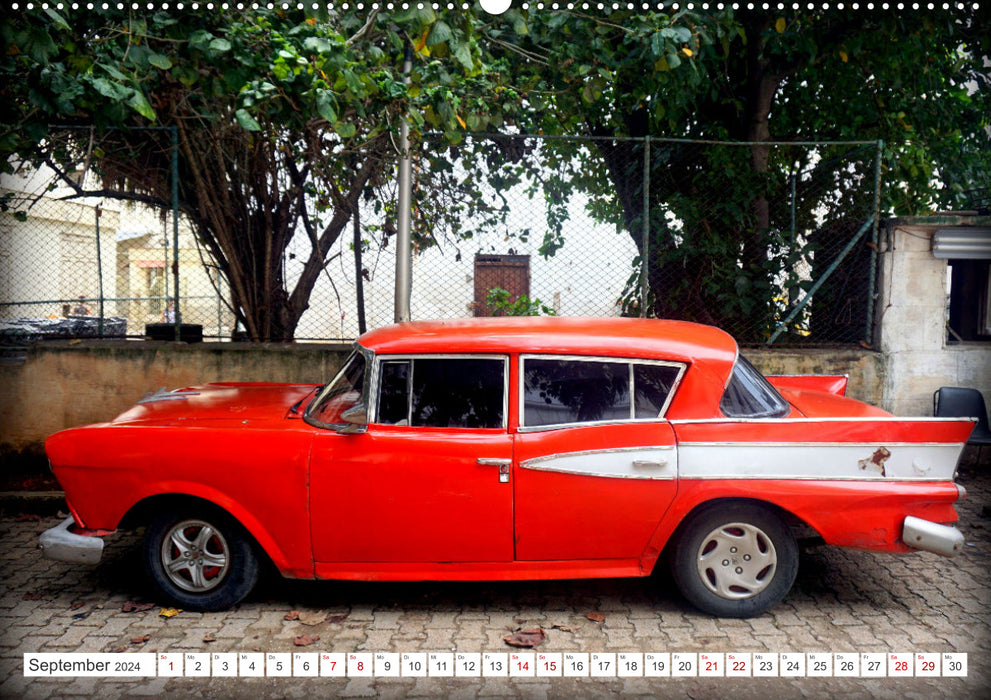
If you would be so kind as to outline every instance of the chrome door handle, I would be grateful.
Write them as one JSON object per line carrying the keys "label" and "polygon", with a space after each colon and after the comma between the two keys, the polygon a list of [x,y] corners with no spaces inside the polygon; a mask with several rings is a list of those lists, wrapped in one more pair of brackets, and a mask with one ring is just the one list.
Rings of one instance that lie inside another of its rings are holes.
{"label": "chrome door handle", "polygon": [[649,469],[662,468],[668,465],[668,459],[659,459],[657,460],[634,460],[633,465],[634,469]]}
{"label": "chrome door handle", "polygon": [[478,458],[476,463],[480,466],[486,466],[507,467],[511,466],[512,461],[510,459],[494,458]]}

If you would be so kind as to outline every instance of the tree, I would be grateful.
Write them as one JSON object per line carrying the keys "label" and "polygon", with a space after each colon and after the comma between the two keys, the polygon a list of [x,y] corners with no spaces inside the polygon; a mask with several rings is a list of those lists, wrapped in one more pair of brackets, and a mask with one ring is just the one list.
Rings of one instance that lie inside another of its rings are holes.
{"label": "tree", "polygon": [[[0,59],[0,155],[6,168],[14,167],[13,153],[33,165],[49,165],[80,196],[95,195],[140,201],[164,208],[171,203],[171,133],[134,130],[141,126],[173,126],[178,139],[178,204],[201,242],[230,284],[233,311],[253,340],[290,340],[335,242],[357,218],[361,201],[371,201],[380,212],[389,207],[378,194],[390,179],[398,153],[398,125],[405,113],[417,127],[426,124],[455,136],[467,119],[484,128],[501,126],[498,115],[475,115],[470,97],[497,87],[482,69],[470,11],[440,16],[428,9],[397,13],[342,11],[317,15],[278,10],[221,10],[193,15],[163,9],[150,16],[131,10],[26,10],[2,24],[3,55]],[[299,279],[286,280],[282,263],[293,237],[302,237],[310,244]],[[408,87],[401,69],[405,45],[412,45],[421,59]],[[84,163],[100,176],[101,187],[87,190],[70,175]],[[87,131],[56,132],[52,124],[92,126],[101,131],[100,148],[89,147]],[[445,219],[446,213],[427,196],[417,215],[430,220]]]}
{"label": "tree", "polygon": [[[815,230],[817,213],[825,204],[836,219],[851,213],[848,205],[873,187],[873,159],[845,163],[824,147],[798,154],[769,147],[768,141],[885,140],[883,211],[911,214],[958,202],[963,190],[988,171],[991,88],[986,68],[991,40],[979,9],[900,15],[834,10],[775,14],[726,10],[709,14],[608,12],[594,16],[575,11],[549,14],[509,12],[484,30],[530,90],[530,132],[586,134],[601,137],[643,136],[747,142],[746,148],[700,148],[668,141],[652,148],[646,215],[642,173],[643,146],[604,138],[587,157],[563,157],[554,189],[563,193],[569,180],[592,197],[594,212],[626,229],[643,255],[643,221],[649,215],[650,257],[643,264],[649,277],[654,315],[701,320],[732,328],[741,316],[752,320],[750,341],[762,340],[780,316],[780,277],[790,272],[793,248],[783,237],[791,212],[779,205],[792,173],[802,173],[796,200],[799,229]],[[870,209],[861,204],[852,212],[866,216]]]}

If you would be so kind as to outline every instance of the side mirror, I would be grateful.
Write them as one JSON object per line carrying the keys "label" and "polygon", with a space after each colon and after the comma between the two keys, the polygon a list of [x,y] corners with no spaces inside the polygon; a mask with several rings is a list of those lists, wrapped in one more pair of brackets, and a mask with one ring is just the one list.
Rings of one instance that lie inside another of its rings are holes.
{"label": "side mirror", "polygon": [[367,429],[368,419],[366,406],[362,404],[357,404],[339,414],[340,418],[347,424],[338,430],[343,434],[357,434],[365,432]]}

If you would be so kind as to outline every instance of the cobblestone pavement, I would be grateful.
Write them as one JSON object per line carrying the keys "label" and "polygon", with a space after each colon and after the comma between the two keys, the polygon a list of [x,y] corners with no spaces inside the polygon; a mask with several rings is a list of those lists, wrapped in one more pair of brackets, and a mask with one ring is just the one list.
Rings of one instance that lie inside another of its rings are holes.
{"label": "cobblestone pavement", "polygon": [[[5,515],[0,525],[0,698],[163,696],[186,697],[490,697],[568,697],[659,696],[766,698],[848,696],[895,698],[983,698],[991,684],[991,565],[991,475],[961,475],[970,497],[959,506],[966,553],[951,560],[930,554],[884,555],[820,547],[803,553],[795,589],[774,611],[751,620],[718,620],[694,611],[680,599],[664,576],[643,580],[446,584],[367,584],[268,580],[248,601],[229,612],[161,617],[160,608],[124,613],[125,602],[148,600],[138,563],[138,538],[130,533],[111,537],[102,563],[94,568],[44,561],[37,549],[37,535],[60,519]],[[511,630],[541,626],[549,635],[540,652],[967,652],[968,677],[850,678],[353,678],[25,678],[22,654],[30,652],[354,652],[512,652],[502,639]],[[321,638],[309,648],[294,647],[294,639],[303,634]],[[300,611],[301,619],[285,620],[290,610]]]}

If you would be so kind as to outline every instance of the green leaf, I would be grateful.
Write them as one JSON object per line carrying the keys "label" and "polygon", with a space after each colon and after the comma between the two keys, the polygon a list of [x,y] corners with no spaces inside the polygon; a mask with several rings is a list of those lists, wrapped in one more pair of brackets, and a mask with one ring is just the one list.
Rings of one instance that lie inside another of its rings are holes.
{"label": "green leaf", "polygon": [[324,54],[329,53],[334,49],[330,41],[323,37],[307,37],[303,42],[303,47],[308,53]]}
{"label": "green leaf", "polygon": [[427,47],[432,47],[438,44],[444,43],[449,41],[453,38],[453,34],[449,26],[444,21],[438,21],[433,26],[427,38],[426,43]]}
{"label": "green leaf", "polygon": [[318,112],[322,118],[333,124],[337,121],[337,115],[334,107],[332,94],[326,91],[323,91],[318,94],[316,102]]}
{"label": "green leaf", "polygon": [[153,66],[163,70],[168,70],[173,66],[172,62],[166,55],[154,53],[148,57],[148,62]]}
{"label": "green leaf", "polygon": [[112,100],[122,100],[129,96],[129,90],[114,82],[110,81],[105,78],[95,78],[90,81],[92,86],[102,95]]}
{"label": "green leaf", "polygon": [[334,126],[336,132],[345,140],[353,137],[356,132],[356,127],[354,124],[346,122],[336,122]]}
{"label": "green leaf", "polygon": [[468,72],[474,71],[475,67],[471,54],[470,47],[466,44],[459,44],[454,51],[454,57],[464,68]]}
{"label": "green leaf", "polygon": [[222,53],[230,51],[232,47],[231,43],[227,40],[222,38],[216,38],[209,42],[209,47],[213,52]]}
{"label": "green leaf", "polygon": [[151,121],[156,121],[157,115],[144,95],[141,91],[135,90],[133,95],[127,100],[127,104],[144,117]]}
{"label": "green leaf", "polygon": [[255,118],[246,110],[242,108],[235,111],[235,116],[237,121],[241,127],[248,131],[261,131],[261,126]]}

